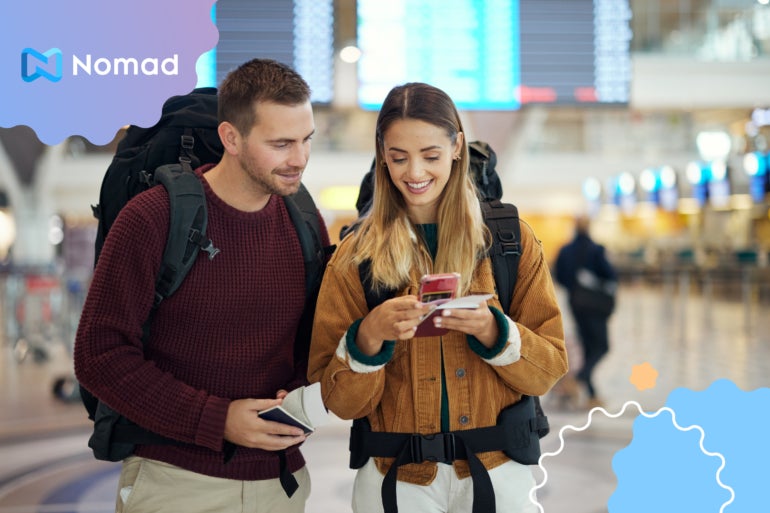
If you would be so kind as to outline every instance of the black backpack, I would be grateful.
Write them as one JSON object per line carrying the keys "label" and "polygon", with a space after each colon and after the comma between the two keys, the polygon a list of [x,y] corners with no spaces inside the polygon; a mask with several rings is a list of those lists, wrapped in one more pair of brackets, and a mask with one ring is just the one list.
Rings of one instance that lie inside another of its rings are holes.
{"label": "black backpack", "polygon": [[[186,95],[172,97],[164,103],[160,120],[151,128],[130,126],[105,174],[100,192],[99,204],[92,207],[95,217],[99,220],[95,251],[97,261],[109,229],[123,206],[137,194],[157,184],[162,184],[168,190],[170,205],[170,228],[161,266],[156,282],[156,298],[149,317],[143,325],[143,341],[147,340],[155,311],[161,302],[176,291],[202,250],[213,260],[219,251],[206,236],[207,212],[203,186],[192,171],[200,165],[219,162],[223,151],[217,130],[218,123],[216,88],[199,88]],[[302,185],[299,191],[284,201],[300,240],[306,272],[306,304],[298,330],[295,352],[308,351],[316,298],[327,258],[332,248],[323,248],[318,210],[307,190]],[[119,461],[132,454],[136,444],[174,444],[179,443],[141,428],[107,406],[81,386],[80,395],[89,417],[94,423],[94,430],[88,444],[97,460]]]}
{"label": "black backpack", "polygon": [[97,259],[109,229],[123,206],[136,195],[154,185],[153,175],[156,168],[165,164],[179,164],[194,169],[203,164],[218,162],[224,150],[217,132],[217,92],[215,88],[199,88],[186,95],[171,97],[164,103],[159,121],[149,129],[131,125],[119,143],[114,157],[105,174],[100,191],[99,203],[91,208],[98,222],[95,257]]}

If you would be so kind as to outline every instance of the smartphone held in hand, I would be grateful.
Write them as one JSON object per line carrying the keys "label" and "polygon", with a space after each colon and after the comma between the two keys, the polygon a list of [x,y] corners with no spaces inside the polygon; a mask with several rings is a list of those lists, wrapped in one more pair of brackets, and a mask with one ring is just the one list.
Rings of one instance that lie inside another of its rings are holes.
{"label": "smartphone held in hand", "polygon": [[455,298],[457,293],[460,275],[457,273],[444,273],[442,274],[432,274],[426,275],[421,278],[419,293],[419,300],[423,303],[429,303],[437,305]]}
{"label": "smartphone held in hand", "polygon": [[493,294],[485,294],[457,297],[460,274],[456,273],[444,273],[422,276],[418,297],[421,302],[432,305],[432,310],[421,319],[414,336],[415,337],[440,336],[446,334],[449,330],[445,328],[439,328],[434,325],[434,318],[441,315],[444,309],[469,308],[477,308],[483,302],[493,297]]}

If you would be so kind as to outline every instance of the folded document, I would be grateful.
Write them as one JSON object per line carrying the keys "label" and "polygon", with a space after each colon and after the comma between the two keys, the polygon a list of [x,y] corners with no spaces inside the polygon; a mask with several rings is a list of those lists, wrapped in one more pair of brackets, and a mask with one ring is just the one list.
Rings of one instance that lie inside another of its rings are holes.
{"label": "folded document", "polygon": [[446,334],[449,330],[442,328],[438,328],[434,325],[433,320],[436,316],[441,315],[441,311],[447,309],[475,309],[483,302],[493,297],[493,294],[482,294],[478,295],[471,295],[458,298],[444,302],[435,307],[432,311],[423,318],[416,331],[414,337],[438,336]]}
{"label": "folded document", "polygon": [[322,401],[320,382],[292,390],[284,398],[282,404],[259,412],[259,416],[264,419],[291,425],[298,427],[304,430],[306,434],[312,433],[317,427],[328,421],[328,413]]}

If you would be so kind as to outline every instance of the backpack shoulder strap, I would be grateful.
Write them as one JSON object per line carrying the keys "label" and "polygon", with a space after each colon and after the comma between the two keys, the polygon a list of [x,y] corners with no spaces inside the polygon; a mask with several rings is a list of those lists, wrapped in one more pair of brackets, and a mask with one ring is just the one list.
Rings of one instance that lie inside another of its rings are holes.
{"label": "backpack shoulder strap", "polygon": [[[521,230],[517,207],[513,204],[503,203],[498,200],[481,201],[482,209],[485,221],[493,237],[493,242],[489,251],[499,298],[505,314],[508,314],[518,275],[518,268],[521,255]],[[550,430],[548,420],[543,410],[538,396],[533,396],[536,415],[534,419],[538,436],[542,438],[548,434]]]}
{"label": "backpack shoulder strap", "polygon": [[312,295],[320,285],[327,257],[334,250],[334,246],[324,247],[323,245],[318,210],[311,196],[303,184],[301,184],[298,192],[284,198],[287,210],[298,235],[302,251],[306,274],[306,292],[308,296]]}
{"label": "backpack shoulder strap", "polygon": [[294,359],[299,368],[301,373],[306,373],[314,318],[318,294],[328,257],[334,251],[335,245],[324,247],[318,210],[311,196],[302,183],[297,193],[283,198],[284,202],[300,242],[305,270],[305,285],[306,291],[304,308],[298,323],[294,347]]}
{"label": "backpack shoulder strap", "polygon": [[359,276],[364,292],[368,310],[370,311],[383,302],[395,296],[396,291],[392,289],[375,290],[372,285],[370,268],[371,264],[371,260],[365,260],[359,264]]}
{"label": "backpack shoulder strap", "polygon": [[156,306],[162,301],[176,291],[193,265],[200,249],[207,252],[211,260],[219,251],[206,236],[207,220],[207,209],[204,189],[199,179],[187,164],[171,164],[158,167],[154,174],[155,181],[165,187],[169,194],[170,217],[169,231],[160,271],[156,283]]}
{"label": "backpack shoulder strap", "polygon": [[521,255],[521,236],[520,225],[517,207],[513,204],[503,203],[498,200],[481,201],[484,219],[493,237],[492,245],[489,250],[496,284],[500,301],[505,313],[509,313],[513,292],[517,281],[519,260]]}

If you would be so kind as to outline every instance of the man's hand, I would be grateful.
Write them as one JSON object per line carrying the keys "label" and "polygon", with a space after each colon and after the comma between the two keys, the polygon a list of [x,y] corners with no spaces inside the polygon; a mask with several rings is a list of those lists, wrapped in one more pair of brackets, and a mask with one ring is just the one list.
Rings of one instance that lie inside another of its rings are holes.
{"label": "man's hand", "polygon": [[305,441],[306,437],[301,429],[281,423],[265,420],[258,416],[258,412],[280,404],[283,399],[239,399],[231,402],[227,413],[224,436],[228,441],[240,446],[252,448],[258,448],[270,451],[281,450]]}

